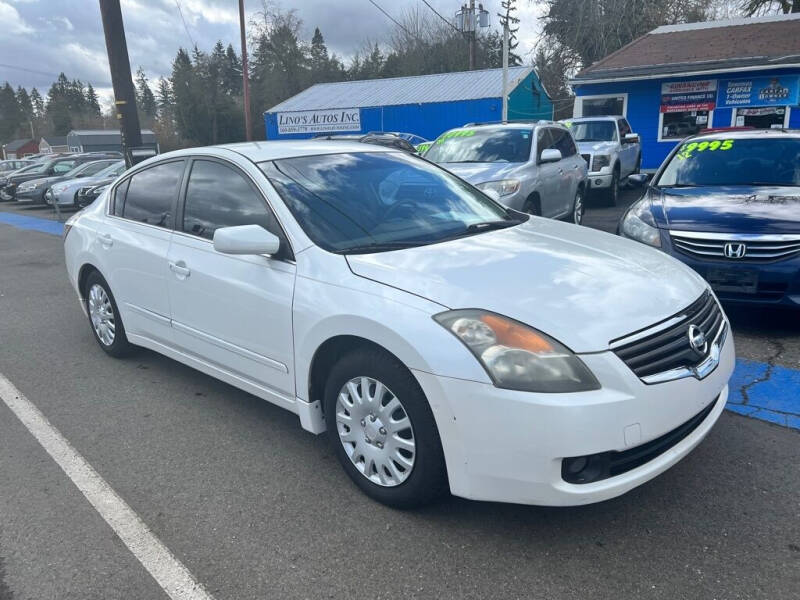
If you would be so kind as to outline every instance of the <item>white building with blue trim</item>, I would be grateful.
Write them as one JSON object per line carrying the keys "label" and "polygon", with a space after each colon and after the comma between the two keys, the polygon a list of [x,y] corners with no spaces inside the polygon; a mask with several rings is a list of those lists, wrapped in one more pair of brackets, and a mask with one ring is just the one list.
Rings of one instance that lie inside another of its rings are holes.
{"label": "white building with blue trim", "polygon": [[648,171],[656,169],[674,146],[683,138],[708,128],[739,127],[800,129],[800,14],[675,25],[659,27],[578,73],[571,81],[576,96],[574,117],[613,114],[624,115],[642,139],[642,169]]}

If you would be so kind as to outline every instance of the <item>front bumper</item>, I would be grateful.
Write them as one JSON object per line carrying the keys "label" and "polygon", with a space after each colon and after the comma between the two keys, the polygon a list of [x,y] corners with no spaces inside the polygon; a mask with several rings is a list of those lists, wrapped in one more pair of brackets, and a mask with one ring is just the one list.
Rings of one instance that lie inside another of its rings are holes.
{"label": "front bumper", "polygon": [[[430,402],[438,426],[446,459],[451,493],[470,499],[544,505],[582,505],[616,497],[649,480],[671,467],[697,446],[713,426],[724,408],[728,394],[727,384],[734,367],[735,355],[732,336],[727,336],[717,368],[704,379],[688,378],[647,386],[612,352],[582,355],[582,359],[602,384],[601,390],[570,394],[538,394],[499,389],[490,384],[442,377],[419,371],[413,371]],[[691,420],[711,404],[711,411],[686,437],[649,461],[623,473],[593,483],[579,484],[568,483],[562,476],[562,463],[565,458],[609,452],[624,452],[661,437]]]}
{"label": "front bumper", "polygon": [[673,246],[669,233],[665,230],[661,230],[662,250],[690,267],[703,277],[708,279],[709,271],[722,269],[755,272],[757,284],[755,290],[740,292],[728,289],[715,289],[715,293],[722,302],[729,304],[782,306],[800,309],[800,256],[770,262],[766,261],[742,261],[713,259],[701,260],[679,251]]}
{"label": "front bumper", "polygon": [[587,177],[589,184],[591,189],[597,189],[608,188],[611,186],[612,178],[612,173],[589,173]]}
{"label": "front bumper", "polygon": [[38,189],[29,191],[21,191],[17,190],[15,197],[17,202],[21,203],[38,204],[45,204],[44,196],[45,190],[41,188]]}

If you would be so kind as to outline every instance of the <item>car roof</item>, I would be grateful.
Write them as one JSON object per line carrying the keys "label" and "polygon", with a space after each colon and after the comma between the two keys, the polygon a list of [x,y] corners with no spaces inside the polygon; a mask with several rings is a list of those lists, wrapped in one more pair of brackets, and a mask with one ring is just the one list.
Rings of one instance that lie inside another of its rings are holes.
{"label": "car roof", "polygon": [[800,138],[800,130],[768,129],[751,129],[747,130],[737,129],[720,130],[709,133],[699,133],[686,139],[696,140],[701,139],[758,139],[781,138]]}
{"label": "car roof", "polygon": [[189,148],[158,155],[158,159],[200,154],[223,154],[227,151],[236,153],[245,157],[256,163],[287,158],[319,155],[364,152],[397,152],[398,149],[378,145],[342,140],[307,139],[301,140],[266,141],[236,143],[198,148]]}
{"label": "car roof", "polygon": [[626,118],[621,115],[604,115],[600,116],[592,116],[571,118],[567,119],[563,119],[562,121],[578,122],[591,121],[615,121],[622,118]]}

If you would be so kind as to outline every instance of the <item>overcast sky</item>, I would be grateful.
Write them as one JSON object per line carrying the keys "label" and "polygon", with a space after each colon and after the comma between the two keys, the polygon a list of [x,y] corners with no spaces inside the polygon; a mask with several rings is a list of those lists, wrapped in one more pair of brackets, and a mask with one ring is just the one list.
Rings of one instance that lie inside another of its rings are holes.
{"label": "overcast sky", "polygon": [[[98,0],[0,0],[0,82],[9,81],[13,86],[38,87],[43,96],[59,73],[94,84],[106,103],[110,100],[110,78]],[[142,65],[151,81],[168,74],[178,46],[191,47],[194,41],[202,50],[209,50],[217,40],[233,44],[239,51],[238,0],[121,0],[132,71]],[[315,26],[320,28],[330,50],[347,59],[367,40],[384,41],[394,24],[367,0],[283,0],[278,4],[284,9],[295,9],[303,24],[304,37],[310,39]],[[528,0],[519,0],[520,32],[520,55],[531,48],[538,35],[537,6]],[[417,7],[433,14],[421,0],[374,0],[394,18],[400,18],[405,11]],[[450,19],[461,5],[462,0],[428,0],[441,14]],[[496,27],[500,0],[485,0],[484,5],[490,11],[492,25]],[[262,7],[262,0],[245,0],[245,7],[248,19]]]}

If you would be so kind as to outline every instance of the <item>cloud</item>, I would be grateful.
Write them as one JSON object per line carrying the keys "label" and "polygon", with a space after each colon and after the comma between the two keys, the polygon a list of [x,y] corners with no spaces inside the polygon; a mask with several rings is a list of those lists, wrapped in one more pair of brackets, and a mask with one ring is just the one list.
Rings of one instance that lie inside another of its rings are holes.
{"label": "cloud", "polygon": [[27,24],[20,15],[16,8],[5,2],[0,2],[0,24],[2,24],[0,31],[0,40],[9,34],[12,35],[22,35],[31,33],[35,30]]}

